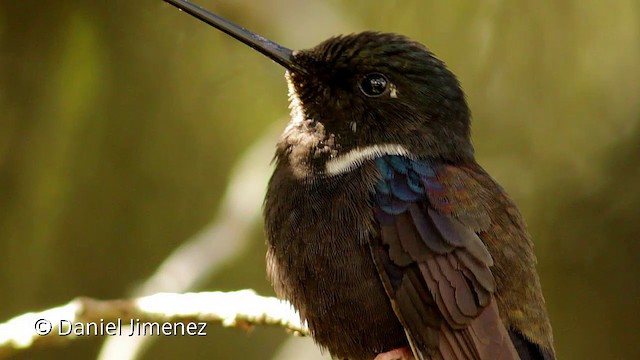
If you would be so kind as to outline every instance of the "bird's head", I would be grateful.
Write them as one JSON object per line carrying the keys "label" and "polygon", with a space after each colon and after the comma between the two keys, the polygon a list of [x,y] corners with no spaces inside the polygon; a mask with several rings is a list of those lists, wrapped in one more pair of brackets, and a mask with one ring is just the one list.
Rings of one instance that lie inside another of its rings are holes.
{"label": "bird's head", "polygon": [[366,149],[374,146],[391,148],[396,147],[398,152],[406,151],[416,156],[437,157],[452,161],[473,158],[473,150],[470,139],[470,112],[460,85],[454,74],[422,44],[397,34],[364,32],[362,33],[331,38],[310,49],[292,52],[287,78],[289,83],[292,112],[292,126],[307,121],[307,126],[321,126],[327,139],[332,138],[338,155],[357,149]]}

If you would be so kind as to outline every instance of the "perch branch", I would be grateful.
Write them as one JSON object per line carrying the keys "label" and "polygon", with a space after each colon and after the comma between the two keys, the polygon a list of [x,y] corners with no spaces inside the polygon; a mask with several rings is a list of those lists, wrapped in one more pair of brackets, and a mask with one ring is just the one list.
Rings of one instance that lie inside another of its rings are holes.
{"label": "perch branch", "polygon": [[[132,320],[138,324],[148,323],[157,325],[156,330],[167,324],[165,335],[171,332],[184,335],[184,329],[191,329],[187,335],[198,336],[206,336],[206,323],[217,323],[227,327],[238,327],[247,329],[256,326],[278,326],[299,335],[307,335],[308,331],[291,305],[275,298],[259,296],[252,289],[232,292],[209,292],[178,294],[165,293],[125,300],[100,300],[83,297],[76,299],[65,305],[40,312],[27,313],[16,317],[0,325],[0,358],[4,358],[34,346],[58,344],[81,338],[101,336],[129,336],[131,330],[121,331],[119,325],[131,324]],[[50,329],[48,335],[39,335],[37,331],[46,332]],[[67,326],[80,323],[84,326]],[[133,331],[141,331],[134,326]],[[91,328],[85,324],[94,324]],[[146,330],[155,329],[147,326]],[[185,324],[180,327],[175,324]]]}

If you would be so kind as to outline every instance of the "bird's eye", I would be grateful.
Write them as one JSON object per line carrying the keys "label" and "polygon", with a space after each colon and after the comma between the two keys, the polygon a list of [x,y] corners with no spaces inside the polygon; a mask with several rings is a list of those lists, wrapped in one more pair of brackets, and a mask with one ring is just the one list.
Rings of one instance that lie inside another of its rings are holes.
{"label": "bird's eye", "polygon": [[389,82],[385,75],[378,73],[370,73],[363,78],[360,83],[359,87],[363,94],[370,97],[376,97],[384,94],[389,86]]}

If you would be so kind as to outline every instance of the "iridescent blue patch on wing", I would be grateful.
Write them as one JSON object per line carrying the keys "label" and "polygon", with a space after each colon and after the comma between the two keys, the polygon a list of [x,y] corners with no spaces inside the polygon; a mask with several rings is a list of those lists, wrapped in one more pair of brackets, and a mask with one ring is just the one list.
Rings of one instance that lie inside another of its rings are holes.
{"label": "iridescent blue patch on wing", "polygon": [[389,165],[385,159],[385,157],[380,157],[375,160],[376,161],[376,165],[383,179],[392,179],[394,174],[393,170]]}
{"label": "iridescent blue patch on wing", "polygon": [[426,189],[436,191],[443,189],[442,185],[438,183],[435,170],[429,162],[422,160],[417,160],[402,156],[392,155],[387,155],[376,159],[376,165],[380,173],[381,177],[375,188],[376,192],[375,200],[381,210],[388,214],[395,215],[405,212],[410,203],[421,201],[426,199]]}
{"label": "iridescent blue patch on wing", "polygon": [[392,195],[382,194],[376,194],[375,199],[380,208],[386,213],[393,215],[397,215],[402,213],[406,211],[409,203],[399,200]]}
{"label": "iridescent blue patch on wing", "polygon": [[404,201],[413,202],[417,200],[421,197],[421,194],[414,191],[408,186],[408,181],[406,177],[397,177],[390,181],[391,193],[400,200]]}
{"label": "iridescent blue patch on wing", "polygon": [[424,187],[422,183],[419,175],[415,172],[409,172],[407,176],[407,184],[411,190],[419,194],[423,194],[424,192]]}
{"label": "iridescent blue patch on wing", "polygon": [[385,157],[386,162],[393,168],[393,170],[401,174],[407,174],[411,165],[408,158],[402,156],[390,155]]}
{"label": "iridescent blue patch on wing", "polygon": [[412,164],[412,169],[419,175],[427,177],[435,177],[436,175],[434,170],[432,166],[426,162],[420,161],[413,161]]}
{"label": "iridescent blue patch on wing", "polygon": [[391,193],[391,189],[388,182],[384,181],[378,181],[376,184],[375,189],[376,187],[376,192],[378,193],[387,195]]}

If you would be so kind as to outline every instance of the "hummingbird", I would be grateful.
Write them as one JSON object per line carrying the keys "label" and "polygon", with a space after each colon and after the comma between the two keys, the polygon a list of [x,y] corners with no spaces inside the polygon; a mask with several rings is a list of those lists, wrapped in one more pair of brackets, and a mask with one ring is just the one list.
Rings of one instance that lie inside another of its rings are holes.
{"label": "hummingbird", "polygon": [[292,51],[185,0],[164,0],[254,48],[285,68],[289,92],[291,120],[277,142],[274,172],[269,182],[264,207],[267,254],[267,270],[276,294],[291,303],[305,321],[315,342],[337,359],[363,360],[438,359],[492,359],[555,360],[552,331],[535,265],[532,241],[519,210],[503,188],[476,162],[471,137],[471,113],[459,81],[446,65],[423,45],[400,34],[368,32],[333,37],[309,49]]}

